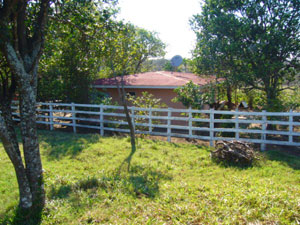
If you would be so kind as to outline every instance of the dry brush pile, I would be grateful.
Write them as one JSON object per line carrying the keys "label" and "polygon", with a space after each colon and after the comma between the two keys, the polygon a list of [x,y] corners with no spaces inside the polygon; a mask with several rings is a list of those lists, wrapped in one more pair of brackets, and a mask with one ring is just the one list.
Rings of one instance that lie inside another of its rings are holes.
{"label": "dry brush pile", "polygon": [[251,166],[254,160],[257,159],[257,154],[253,147],[250,145],[244,142],[238,141],[218,141],[216,144],[215,148],[216,150],[211,152],[211,158],[217,162],[222,162],[232,164],[236,164],[242,166]]}

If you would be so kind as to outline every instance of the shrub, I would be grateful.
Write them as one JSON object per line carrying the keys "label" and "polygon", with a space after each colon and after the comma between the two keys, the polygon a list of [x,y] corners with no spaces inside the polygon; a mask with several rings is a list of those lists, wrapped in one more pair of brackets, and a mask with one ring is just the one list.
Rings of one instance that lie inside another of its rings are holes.
{"label": "shrub", "polygon": [[[133,106],[141,108],[165,108],[168,106],[160,101],[162,100],[158,98],[153,97],[155,96],[147,92],[142,92],[142,96],[137,97],[135,96],[128,95],[127,98],[128,100]],[[135,114],[141,116],[148,116],[150,112],[146,111],[142,111],[137,110],[139,111],[135,111]],[[134,121],[137,123],[147,123],[148,119],[144,118],[138,118]],[[153,120],[152,123],[154,124],[158,124],[161,122],[158,120]],[[139,126],[137,127],[141,130],[149,129],[144,127]],[[158,112],[152,112],[153,117],[154,116],[158,116]]]}

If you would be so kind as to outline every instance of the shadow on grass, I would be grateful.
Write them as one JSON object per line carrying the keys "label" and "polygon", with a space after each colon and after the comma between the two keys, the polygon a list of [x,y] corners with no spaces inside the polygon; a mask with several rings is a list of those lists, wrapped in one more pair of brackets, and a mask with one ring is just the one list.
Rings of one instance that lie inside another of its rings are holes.
{"label": "shadow on grass", "polygon": [[[164,174],[159,171],[156,171],[150,168],[146,168],[139,166],[131,166],[131,172],[125,175],[121,176],[117,175],[99,178],[95,177],[84,179],[77,182],[73,184],[64,185],[57,187],[53,186],[49,193],[49,199],[67,199],[74,193],[78,193],[83,191],[96,192],[100,189],[113,193],[115,192],[122,193],[138,198],[146,197],[147,198],[155,198],[159,193],[159,182],[162,180],[171,180],[172,177]],[[80,199],[77,200],[80,201]]]}
{"label": "shadow on grass", "polygon": [[99,142],[99,136],[94,134],[86,135],[83,138],[79,135],[74,134],[65,132],[47,132],[39,131],[39,140],[42,146],[45,150],[44,152],[49,159],[49,160],[60,159],[61,157],[68,156],[75,156],[79,154],[86,148],[91,144]]}
{"label": "shadow on grass", "polygon": [[219,166],[223,168],[234,168],[240,170],[246,170],[255,166],[260,165],[255,162],[253,162],[253,163],[249,165],[245,165],[240,163],[229,162],[225,162],[214,160],[212,159],[213,162]]}
{"label": "shadow on grass", "polygon": [[37,225],[41,224],[42,220],[42,213],[43,209],[42,208],[38,208],[32,211],[25,210],[18,207],[14,210],[12,217],[11,215],[5,217],[3,221],[1,221],[1,224],[4,225],[8,224],[11,225]]}
{"label": "shadow on grass", "polygon": [[296,170],[300,170],[300,147],[293,147],[295,148],[289,147],[280,148],[277,146],[273,148],[268,150],[263,153],[269,160],[278,161],[283,163]]}
{"label": "shadow on grass", "polygon": [[199,150],[209,152],[211,151],[212,147],[206,146],[208,145],[200,144],[195,144],[194,146]]}

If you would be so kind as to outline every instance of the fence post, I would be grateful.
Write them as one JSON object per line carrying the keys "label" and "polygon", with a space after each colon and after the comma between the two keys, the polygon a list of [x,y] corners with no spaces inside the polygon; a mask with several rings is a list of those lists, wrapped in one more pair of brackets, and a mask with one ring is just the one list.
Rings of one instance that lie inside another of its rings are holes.
{"label": "fence post", "polygon": [[73,102],[71,103],[72,117],[73,132],[76,133],[77,129],[76,131],[76,119],[75,106]]}
{"label": "fence post", "polygon": [[149,124],[148,123],[149,129],[149,133],[152,133],[152,107],[150,107],[149,110],[149,117],[148,122]]}
{"label": "fence post", "polygon": [[170,142],[171,142],[171,118],[170,120],[171,115],[172,111],[171,113],[171,108],[168,108],[168,112],[167,127],[167,141]]}
{"label": "fence post", "polygon": [[103,104],[101,104],[100,107],[100,122],[99,120],[100,124],[100,135],[103,136],[104,136],[104,121],[103,123],[104,118],[103,114],[104,110],[103,108]]}
{"label": "fence post", "polygon": [[[266,110],[263,110],[262,113],[263,113],[262,118],[263,123],[262,124],[262,131],[265,132],[267,127],[267,118],[265,114],[266,112]],[[265,143],[261,143],[261,151],[265,151],[266,149],[266,145]],[[266,133],[262,133],[261,136],[261,140],[264,141],[266,140]]]}
{"label": "fence post", "polygon": [[294,111],[290,110],[289,121],[289,142],[292,143],[293,143],[293,134],[292,136],[293,130],[293,112]]}
{"label": "fence post", "polygon": [[53,107],[51,103],[50,102],[49,109],[49,118],[50,130],[52,131],[54,127],[53,126]]}
{"label": "fence post", "polygon": [[192,109],[190,105],[189,110],[189,136],[191,139],[193,134],[192,133],[192,125],[193,127],[192,122],[193,122],[192,119]]}
{"label": "fence post", "polygon": [[213,147],[214,147],[214,109],[211,108],[210,111],[210,146]]}
{"label": "fence post", "polygon": [[237,141],[239,138],[239,116],[238,112],[239,112],[237,107],[235,114],[235,130],[236,128],[235,137]]}
{"label": "fence post", "polygon": [[133,124],[134,131],[136,131],[135,126],[135,120],[134,107],[132,107],[131,110],[131,114],[132,126]]}

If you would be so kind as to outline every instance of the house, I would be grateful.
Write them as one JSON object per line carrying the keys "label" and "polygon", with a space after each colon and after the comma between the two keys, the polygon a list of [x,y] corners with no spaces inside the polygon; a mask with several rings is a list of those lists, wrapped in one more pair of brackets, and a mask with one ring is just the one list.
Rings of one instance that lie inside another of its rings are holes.
{"label": "house", "polygon": [[[186,84],[190,81],[200,86],[203,86],[216,81],[216,76],[205,77],[201,77],[195,74],[189,73],[175,72],[160,71],[156,72],[149,72],[129,75],[123,76],[124,87],[126,92],[131,95],[140,96],[142,92],[146,91],[154,95],[155,98],[160,98],[163,103],[170,107],[175,108],[185,108],[181,103],[176,103],[172,102],[172,99],[177,96],[173,89],[175,89]],[[121,83],[121,76],[116,78],[109,78],[99,79],[95,81],[93,87],[99,90],[99,91],[107,93],[114,101],[120,102],[117,87],[117,82]]]}

